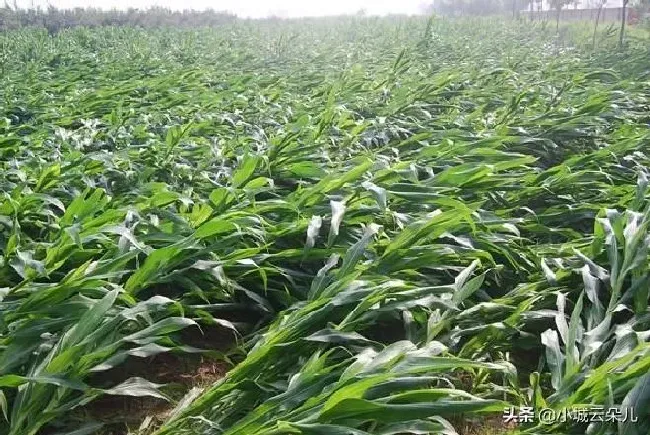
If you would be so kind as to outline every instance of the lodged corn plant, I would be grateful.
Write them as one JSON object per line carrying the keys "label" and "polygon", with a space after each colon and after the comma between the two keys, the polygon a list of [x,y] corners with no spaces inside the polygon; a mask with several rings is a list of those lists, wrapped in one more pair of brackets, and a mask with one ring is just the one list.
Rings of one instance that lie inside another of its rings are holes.
{"label": "lodged corn plant", "polygon": [[[1,33],[0,145],[0,432],[13,435],[58,433],[255,434],[394,434],[535,433],[646,434],[650,429],[649,193],[650,140],[647,44],[633,40],[619,52],[612,32],[600,33],[596,51],[589,31],[576,25],[560,35],[543,23],[509,23],[488,19],[356,18],[239,22],[206,30],[68,29],[53,36],[33,28]],[[524,421],[514,425],[499,423],[504,409],[545,408],[557,411],[586,406],[633,408],[638,421]],[[226,374],[204,386],[162,381],[161,371],[183,372],[182,360],[196,357],[228,364]],[[138,400],[145,413],[136,424],[123,414],[116,422],[101,412],[112,401]],[[225,343],[210,339],[216,333],[233,338]]]}

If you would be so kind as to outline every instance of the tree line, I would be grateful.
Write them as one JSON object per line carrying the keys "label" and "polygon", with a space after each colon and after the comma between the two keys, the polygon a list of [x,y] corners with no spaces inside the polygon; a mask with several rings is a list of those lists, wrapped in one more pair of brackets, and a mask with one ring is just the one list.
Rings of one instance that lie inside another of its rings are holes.
{"label": "tree line", "polygon": [[[511,10],[513,17],[518,17],[521,10],[541,11],[545,0],[436,0],[427,7],[427,12],[453,16],[464,15],[475,16],[496,15],[502,15]],[[623,45],[629,6],[633,6],[644,12],[650,11],[650,0],[618,0],[622,9],[619,37],[619,46]],[[559,31],[559,26],[562,10],[572,6],[576,8],[585,2],[579,0],[546,0],[547,6],[555,12],[556,27]],[[586,4],[590,7],[597,9],[597,14],[594,27],[593,43],[595,46],[596,35],[603,8],[608,4],[616,4],[610,0],[591,0]]]}
{"label": "tree line", "polygon": [[160,7],[153,7],[145,10],[132,8],[125,10],[105,10],[94,8],[59,9],[54,7],[24,9],[5,3],[0,9],[0,31],[26,27],[36,27],[45,28],[51,33],[55,33],[63,29],[80,26],[89,27],[111,26],[156,27],[193,27],[216,26],[231,22],[238,18],[229,12],[217,11],[211,9],[198,11],[192,10],[176,11]]}
{"label": "tree line", "polygon": [[546,6],[556,11],[560,11],[567,8],[578,8],[579,6],[588,7],[596,9],[604,7],[606,4],[626,8],[633,5],[642,8],[650,6],[650,0],[548,0],[436,0],[429,3],[426,8],[428,12],[433,12],[442,15],[491,15],[511,13],[516,16],[521,10],[539,11]]}

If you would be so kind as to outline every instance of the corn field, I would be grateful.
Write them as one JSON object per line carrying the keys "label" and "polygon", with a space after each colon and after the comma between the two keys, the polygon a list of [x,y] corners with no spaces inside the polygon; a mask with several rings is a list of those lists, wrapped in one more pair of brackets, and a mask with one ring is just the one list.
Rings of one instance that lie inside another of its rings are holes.
{"label": "corn field", "polygon": [[[0,34],[0,384],[0,434],[226,434],[230,435],[329,434],[650,434],[650,329],[648,248],[650,244],[650,54],[647,42],[632,40],[618,51],[616,29],[603,27],[593,48],[591,30],[569,25],[556,35],[554,24],[485,19],[353,18],[243,21],[211,29],[74,28],[51,35],[43,29],[18,29]],[[558,411],[586,407],[632,408],[639,421],[533,421],[502,423],[505,408]],[[202,382],[186,381],[198,374],[188,363],[222,368]]]}

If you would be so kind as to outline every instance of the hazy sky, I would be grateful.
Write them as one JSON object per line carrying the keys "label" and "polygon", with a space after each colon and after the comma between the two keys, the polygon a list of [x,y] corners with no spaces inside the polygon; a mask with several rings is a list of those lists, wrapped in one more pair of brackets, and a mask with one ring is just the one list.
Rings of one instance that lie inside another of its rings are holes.
{"label": "hazy sky", "polygon": [[210,7],[216,10],[228,10],[241,16],[256,17],[265,16],[271,14],[284,15],[292,17],[299,16],[312,16],[354,13],[361,9],[366,9],[367,13],[374,14],[403,13],[409,14],[418,12],[418,6],[425,2],[421,0],[293,0],[93,0],[18,0],[18,5],[23,7],[52,5],[61,8],[83,7],[120,8],[144,8],[152,6],[161,6],[176,9],[204,9]]}

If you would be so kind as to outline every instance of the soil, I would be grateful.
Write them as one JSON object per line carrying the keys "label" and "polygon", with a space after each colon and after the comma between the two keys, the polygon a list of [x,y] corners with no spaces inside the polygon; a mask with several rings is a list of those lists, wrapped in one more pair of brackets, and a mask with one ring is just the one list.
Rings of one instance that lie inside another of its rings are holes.
{"label": "soil", "polygon": [[516,429],[516,423],[505,422],[502,415],[490,415],[483,418],[479,418],[462,420],[458,423],[452,422],[460,435],[506,435]]}
{"label": "soil", "polygon": [[[76,412],[71,420],[83,422],[94,421],[104,423],[101,435],[121,435],[134,434],[143,435],[149,433],[161,424],[175,407],[176,402],[194,387],[205,388],[222,378],[231,367],[228,362],[201,354],[167,352],[147,358],[131,357],[115,368],[98,374],[94,383],[92,378],[88,384],[95,385],[101,384],[116,385],[131,377],[141,377],[158,384],[165,384],[160,390],[172,400],[168,401],[152,397],[103,396],[93,401]],[[210,327],[201,326],[202,333],[194,329],[184,332],[182,341],[188,345],[203,349],[225,352],[235,346],[235,338],[232,331],[218,326]]]}

